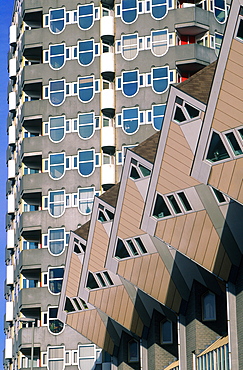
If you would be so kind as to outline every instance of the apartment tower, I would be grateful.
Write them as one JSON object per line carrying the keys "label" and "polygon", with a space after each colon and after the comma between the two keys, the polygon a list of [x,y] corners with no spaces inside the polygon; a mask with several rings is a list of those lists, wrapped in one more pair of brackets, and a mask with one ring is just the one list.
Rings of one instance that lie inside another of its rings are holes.
{"label": "apartment tower", "polygon": [[[8,101],[9,107],[7,126],[9,142],[7,153],[8,177],[6,190],[8,202],[6,222],[7,237],[6,256],[7,269],[5,287],[6,308],[5,323],[6,344],[4,354],[4,368],[12,370],[29,368],[54,370],[65,369],[105,369],[116,368],[110,356],[69,326],[65,326],[57,317],[57,310],[64,272],[64,265],[70,231],[86,223],[90,217],[94,197],[111,188],[120,178],[126,148],[135,146],[162,128],[169,85],[181,82],[216,59],[220,46],[229,7],[224,0],[204,1],[198,3],[172,0],[121,0],[121,2],[109,0],[98,1],[58,0],[15,0],[10,32]],[[76,305],[86,305],[85,301],[79,300]]]}

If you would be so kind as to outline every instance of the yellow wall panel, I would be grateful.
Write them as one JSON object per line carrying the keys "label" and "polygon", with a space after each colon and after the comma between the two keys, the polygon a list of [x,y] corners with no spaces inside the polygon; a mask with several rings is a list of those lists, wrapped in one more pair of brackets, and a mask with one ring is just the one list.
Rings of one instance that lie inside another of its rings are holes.
{"label": "yellow wall panel", "polygon": [[131,278],[131,282],[135,285],[139,284],[138,283],[139,278],[142,264],[142,257],[137,257],[139,258],[135,258],[134,263],[133,272],[132,270]]}
{"label": "yellow wall panel", "polygon": [[208,244],[209,246],[209,248],[207,248],[203,261],[203,266],[208,269],[212,271],[212,270],[217,252],[220,240],[218,235],[215,229],[213,228],[212,228]]}
{"label": "yellow wall panel", "polygon": [[198,246],[198,244],[202,230],[204,221],[206,216],[206,211],[204,210],[202,211],[196,212],[196,219],[195,219],[193,228],[191,234],[191,236],[186,254],[188,257],[194,259],[195,257]]}
{"label": "yellow wall panel", "polygon": [[222,164],[214,165],[211,168],[209,179],[208,181],[209,185],[214,186],[212,187],[218,188],[218,184],[220,180],[222,169],[223,171],[223,164],[221,163]]}
{"label": "yellow wall panel", "polygon": [[186,215],[186,220],[184,226],[183,232],[179,246],[179,251],[185,254],[187,250],[190,239],[196,216],[196,214],[195,212]]}
{"label": "yellow wall panel", "polygon": [[127,261],[124,273],[124,278],[128,280],[130,280],[133,268],[134,263],[134,259],[129,259],[131,260],[127,260]]}
{"label": "yellow wall panel", "polygon": [[176,217],[171,218],[166,220],[166,225],[164,231],[164,233],[162,239],[163,240],[168,243],[170,244],[171,240],[173,234],[176,221]]}
{"label": "yellow wall panel", "polygon": [[119,286],[117,287],[116,288],[116,295],[115,297],[116,305],[113,306],[112,315],[112,316],[114,319],[114,320],[118,321],[119,312],[120,312],[122,305],[122,296],[124,288],[124,286]]}
{"label": "yellow wall panel", "polygon": [[241,157],[236,160],[236,164],[234,168],[234,171],[231,178],[231,184],[230,184],[228,192],[229,196],[230,196],[235,199],[238,200],[239,195],[242,184],[243,174],[243,158]]}
{"label": "yellow wall panel", "polygon": [[235,164],[236,166],[236,161],[234,160],[230,160],[232,161],[224,162],[223,165],[221,175],[219,180],[218,187],[222,192],[227,193],[231,182],[232,180],[232,176],[234,172]]}
{"label": "yellow wall panel", "polygon": [[151,256],[149,255],[143,255],[145,256],[139,258],[142,258],[142,265],[140,271],[140,273],[137,285],[141,288],[140,289],[144,290],[145,282],[146,284],[146,279],[148,272],[150,261]]}
{"label": "yellow wall panel", "polygon": [[177,216],[175,220],[175,225],[171,240],[171,244],[174,248],[178,249],[181,241],[181,237],[182,237],[187,215],[180,215],[182,216]]}
{"label": "yellow wall panel", "polygon": [[[105,261],[108,244],[108,236],[102,224],[98,221],[96,221],[94,233],[93,238],[93,243],[90,254],[89,260],[89,264],[88,269],[89,269],[93,272],[99,271],[103,269],[104,267],[104,261]],[[97,260],[97,255],[99,256]]]}
{"label": "yellow wall panel", "polygon": [[144,291],[149,294],[151,293],[152,288],[155,283],[157,283],[155,280],[155,273],[156,271],[159,258],[160,258],[158,253],[155,253],[151,255],[149,268],[146,279],[144,287]]}
{"label": "yellow wall panel", "polygon": [[198,243],[198,247],[196,252],[195,259],[198,263],[202,265],[204,260],[205,254],[208,248],[210,249],[212,247],[209,245],[209,241],[213,226],[211,221],[208,215],[206,215],[204,222],[204,223],[202,226],[202,230]]}
{"label": "yellow wall panel", "polygon": [[[153,281],[162,281],[165,269],[165,267],[163,261],[159,258],[155,274],[155,280]],[[151,296],[152,296],[156,299],[158,299],[159,293],[161,286],[161,284],[153,284],[151,292]]]}

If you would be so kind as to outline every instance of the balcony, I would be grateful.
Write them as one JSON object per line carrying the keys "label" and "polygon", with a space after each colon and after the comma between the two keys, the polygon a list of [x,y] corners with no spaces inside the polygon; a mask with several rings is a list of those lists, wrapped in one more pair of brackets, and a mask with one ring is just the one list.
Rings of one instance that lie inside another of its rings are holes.
{"label": "balcony", "polygon": [[114,89],[108,88],[110,89],[105,89],[101,91],[101,109],[103,114],[108,117],[113,118],[115,113],[115,93]]}
{"label": "balcony", "polygon": [[13,346],[12,340],[10,337],[9,339],[5,339],[5,359],[12,359],[12,358],[13,350],[12,352]]}
{"label": "balcony", "polygon": [[16,95],[15,91],[13,91],[9,93],[9,111],[13,111],[16,110]]}
{"label": "balcony", "polygon": [[23,212],[21,216],[20,215],[19,229],[20,231],[25,232],[29,232],[41,229],[43,214],[44,213],[46,217],[46,212],[44,211],[30,211],[31,212]]}
{"label": "balcony", "polygon": [[17,42],[17,26],[15,25],[11,25],[9,31],[9,41],[10,45],[14,46]]}
{"label": "balcony", "polygon": [[12,265],[8,265],[6,268],[6,284],[9,285],[13,285],[14,283],[14,266]]}
{"label": "balcony", "polygon": [[[40,156],[42,155],[43,143],[43,138],[38,136],[36,137],[25,138],[22,143],[21,148],[21,156],[28,157],[32,155],[35,156],[37,155]],[[38,163],[38,167],[37,165],[36,168],[41,169],[41,165],[40,167]]]}
{"label": "balcony", "polygon": [[6,302],[6,312],[5,310],[6,314],[5,319],[7,321],[13,321],[13,302]]}
{"label": "balcony", "polygon": [[10,229],[8,230],[7,231],[7,249],[13,249],[15,245],[15,234],[14,229]]}
{"label": "balcony", "polygon": [[16,173],[15,166],[15,161],[14,159],[10,159],[9,161],[8,159],[8,179],[15,178]]}
{"label": "balcony", "polygon": [[43,311],[47,309],[47,305],[57,305],[57,297],[53,295],[49,294],[47,288],[43,287],[42,288],[38,287],[36,288],[29,288],[21,289],[19,293],[18,302],[19,308],[22,312],[23,309],[29,309],[41,307]]}
{"label": "balcony", "polygon": [[16,143],[16,127],[13,125],[12,124],[9,128],[8,133],[8,144],[11,145],[15,145]]}
{"label": "balcony", "polygon": [[115,70],[114,53],[112,52],[108,52],[106,53],[102,53],[101,55],[100,62],[101,74],[104,79],[109,81],[113,81],[114,80]]}
{"label": "balcony", "polygon": [[7,198],[8,198],[8,213],[10,214],[15,212],[15,194],[11,193],[13,194],[9,194]]}
{"label": "balcony", "polygon": [[30,268],[35,269],[41,269],[41,263],[43,262],[44,266],[48,258],[48,250],[46,249],[27,249],[29,250],[24,250],[20,253],[19,258],[19,265],[22,269],[26,270]]}
{"label": "balcony", "polygon": [[114,156],[106,155],[108,154],[103,154],[103,162],[101,168],[101,183],[103,190],[107,190],[115,184],[115,160]]}
{"label": "balcony", "polygon": [[47,181],[48,175],[47,173],[36,173],[34,174],[28,174],[23,176],[21,180],[20,189],[20,194],[24,193],[23,192],[27,193],[34,192],[41,192],[42,188],[40,184],[45,183],[45,177]]}
{"label": "balcony", "polygon": [[15,58],[13,58],[9,60],[9,78],[16,78],[17,68],[17,59]]}
{"label": "balcony", "polygon": [[115,128],[112,126],[108,126],[106,127],[102,127],[101,130],[101,146],[104,153],[109,154],[114,154],[115,148]]}
{"label": "balcony", "polygon": [[101,17],[100,22],[100,36],[103,42],[104,42],[111,45],[114,43],[114,16],[110,15],[108,16]]}

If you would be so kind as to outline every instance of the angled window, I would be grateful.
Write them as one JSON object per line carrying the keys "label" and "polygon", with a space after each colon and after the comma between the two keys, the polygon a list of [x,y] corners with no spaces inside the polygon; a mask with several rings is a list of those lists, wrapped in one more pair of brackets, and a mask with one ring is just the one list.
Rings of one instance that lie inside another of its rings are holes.
{"label": "angled window", "polygon": [[65,117],[63,116],[59,116],[61,117],[53,117],[49,119],[49,135],[50,139],[54,142],[59,142],[64,138],[65,134]]}
{"label": "angled window", "polygon": [[117,241],[117,245],[115,255],[116,258],[121,259],[130,257],[130,255],[127,250],[124,243],[121,239],[118,239]]}
{"label": "angled window", "polygon": [[89,76],[87,77],[82,77],[78,78],[78,95],[80,100],[85,103],[91,101],[94,95],[94,76]]}
{"label": "angled window", "polygon": [[224,23],[226,21],[227,13],[226,1],[224,0],[215,0],[213,1],[214,15],[216,19],[219,23]]}
{"label": "angled window", "polygon": [[85,66],[89,65],[93,62],[94,58],[94,40],[86,40],[82,41],[79,41],[78,44],[78,60],[81,65]]}
{"label": "angled window", "polygon": [[139,346],[137,341],[133,339],[128,342],[128,362],[138,362],[139,360]]}
{"label": "angled window", "polygon": [[49,204],[48,210],[51,216],[55,217],[59,217],[64,213],[65,209],[65,191],[63,190],[61,191],[50,191],[49,194],[49,199],[48,206]]}
{"label": "angled window", "polygon": [[85,5],[80,5],[78,8],[78,24],[81,29],[86,30],[92,27],[94,22],[94,4],[87,4]]}
{"label": "angled window", "polygon": [[49,229],[48,232],[48,249],[50,253],[54,255],[58,255],[62,253],[64,251],[65,245],[65,230],[64,228],[61,228],[57,229]]}
{"label": "angled window", "polygon": [[241,148],[238,142],[234,133],[232,132],[228,132],[230,133],[226,133],[225,135],[230,145],[230,147],[232,150],[235,156],[242,155],[243,153]]}
{"label": "angled window", "polygon": [[49,84],[49,100],[52,105],[57,106],[61,105],[64,101],[65,97],[65,80],[59,80],[55,81],[50,81]]}
{"label": "angled window", "polygon": [[157,194],[157,195],[153,212],[153,216],[157,218],[163,218],[171,215],[171,213],[168,207],[163,198],[160,194]]}
{"label": "angled window", "polygon": [[87,139],[91,137],[93,135],[94,131],[94,126],[95,118],[94,113],[84,113],[78,115],[78,130],[79,136],[83,139]]}
{"label": "angled window", "polygon": [[48,370],[53,370],[57,369],[60,370],[64,370],[65,366],[64,360],[65,352],[65,347],[63,346],[59,346],[57,347],[48,347],[47,352],[48,363],[47,366]]}
{"label": "angled window", "polygon": [[152,111],[153,119],[152,124],[155,130],[161,130],[163,124],[165,109],[166,109],[166,105],[164,104],[160,105],[153,105],[152,107]]}
{"label": "angled window", "polygon": [[122,112],[122,127],[124,132],[128,134],[133,134],[138,130],[139,126],[139,119],[138,121],[139,113],[139,109],[137,108],[130,108],[126,109],[123,109]]}
{"label": "angled window", "polygon": [[87,288],[92,290],[93,289],[98,289],[99,287],[99,286],[93,274],[94,273],[88,272],[88,275],[86,287]]}
{"label": "angled window", "polygon": [[52,69],[58,69],[62,68],[65,63],[65,44],[58,44],[56,45],[50,45],[49,48],[49,63]]}
{"label": "angled window", "polygon": [[203,320],[206,321],[212,321],[216,320],[216,305],[215,294],[214,294],[210,292],[205,293],[202,298],[202,302]]}
{"label": "angled window", "polygon": [[58,153],[56,154],[50,154],[49,157],[49,174],[51,178],[56,179],[56,180],[61,178],[65,173],[65,154],[63,153]]}
{"label": "angled window", "polygon": [[78,166],[78,170],[81,176],[89,176],[93,173],[95,164],[95,152],[92,148],[91,150],[85,150],[79,151],[78,156],[79,165]]}
{"label": "angled window", "polygon": [[178,203],[174,195],[172,194],[170,195],[167,196],[167,197],[172,207],[175,214],[179,214],[182,213],[182,212]]}
{"label": "angled window", "polygon": [[168,7],[167,0],[151,0],[151,13],[152,17],[158,20],[163,18],[167,15],[168,9]]}
{"label": "angled window", "polygon": [[173,343],[172,326],[172,322],[170,320],[166,320],[162,322],[161,323],[161,344],[171,344]]}
{"label": "angled window", "polygon": [[138,91],[138,85],[139,71],[137,70],[133,71],[125,72],[122,73],[122,91],[125,96],[130,97],[135,96]]}
{"label": "angled window", "polygon": [[168,30],[166,29],[162,30],[152,31],[151,34],[151,47],[152,53],[156,56],[162,56],[166,54],[168,50],[169,43],[168,36]]}
{"label": "angled window", "polygon": [[58,307],[49,307],[48,312],[48,325],[49,331],[53,334],[60,334],[64,329],[64,323],[57,319],[57,315]]}
{"label": "angled window", "polygon": [[179,97],[176,97],[175,104],[176,102],[173,120],[178,123],[183,123],[190,120],[198,118],[200,115],[200,111],[196,108]]}
{"label": "angled window", "polygon": [[236,35],[236,37],[240,39],[241,40],[243,40],[243,20],[241,16],[238,24],[238,27]]}
{"label": "angled window", "polygon": [[58,8],[60,9],[56,9],[50,10],[49,15],[50,22],[49,23],[49,28],[51,32],[56,34],[60,33],[64,30],[65,26],[65,9],[63,8]]}
{"label": "angled window", "polygon": [[206,159],[210,161],[211,162],[215,162],[220,161],[226,159],[230,157],[221,138],[219,134],[215,132],[213,132]]}
{"label": "angled window", "polygon": [[227,201],[227,200],[222,192],[221,192],[215,188],[212,187],[213,192],[216,198],[218,203],[226,203]]}
{"label": "angled window", "polygon": [[121,3],[121,17],[124,23],[133,23],[137,18],[138,13],[137,6],[137,0],[122,0]]}
{"label": "angled window", "polygon": [[90,214],[92,210],[95,192],[95,188],[93,187],[89,187],[91,188],[80,188],[78,191],[78,208],[81,213],[82,214],[86,215]]}
{"label": "angled window", "polygon": [[131,162],[130,178],[131,178],[134,180],[140,179],[145,177],[150,176],[151,172],[150,170],[136,161],[137,160],[132,159]]}
{"label": "angled window", "polygon": [[138,34],[134,33],[136,34],[127,35],[123,35],[121,41],[122,49],[121,47],[121,52],[124,59],[129,60],[135,59],[138,54]]}
{"label": "angled window", "polygon": [[188,212],[192,210],[192,208],[184,192],[181,192],[177,193],[178,196],[182,205],[183,206],[185,211]]}
{"label": "angled window", "polygon": [[154,91],[155,92],[160,94],[166,91],[169,85],[169,70],[168,66],[164,67],[152,68],[152,87]]}
{"label": "angled window", "polygon": [[53,268],[49,268],[48,281],[49,282],[48,287],[50,292],[54,294],[58,294],[60,293],[62,288],[62,284],[64,272],[64,268],[62,267],[57,267]]}

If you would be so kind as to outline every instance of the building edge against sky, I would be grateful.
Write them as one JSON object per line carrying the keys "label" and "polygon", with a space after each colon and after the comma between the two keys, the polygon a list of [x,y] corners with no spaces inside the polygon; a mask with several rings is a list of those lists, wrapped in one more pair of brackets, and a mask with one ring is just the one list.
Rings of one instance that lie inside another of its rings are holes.
{"label": "building edge against sky", "polygon": [[[64,267],[70,230],[75,229],[86,222],[90,217],[94,195],[98,195],[119,181],[126,147],[135,146],[161,128],[170,83],[180,82],[216,59],[220,46],[228,9],[226,2],[204,1],[196,5],[184,2],[160,1],[98,1],[81,4],[76,0],[65,2],[55,1],[54,5],[42,1],[18,0],[15,4],[10,34],[8,100],[9,112],[7,124],[9,144],[7,150],[8,178],[7,185],[8,212],[6,219],[7,236],[6,259],[7,270],[5,289],[6,306],[5,325],[6,342],[4,368],[13,370],[31,367],[31,342],[32,328],[23,322],[23,318],[35,319],[34,336],[34,367],[53,369],[91,367],[98,357],[96,368],[113,366],[109,354],[103,354],[86,338],[57,319],[57,309],[64,273]],[[77,301],[75,305],[86,305],[85,301]]]}
{"label": "building edge against sky", "polygon": [[[127,153],[120,182],[95,200],[91,220],[71,234],[59,307],[58,317],[115,357],[119,369],[211,370],[242,369],[243,365],[242,337],[243,239],[242,235],[243,189],[242,65],[243,59],[243,2],[234,0],[226,30],[219,60],[178,86],[170,89],[162,130]],[[82,306],[77,307],[76,301],[83,302]]]}

